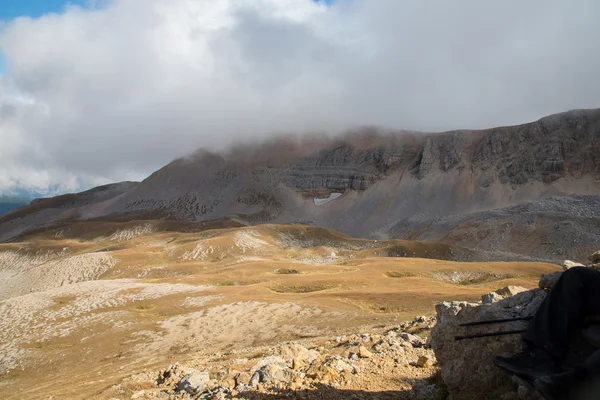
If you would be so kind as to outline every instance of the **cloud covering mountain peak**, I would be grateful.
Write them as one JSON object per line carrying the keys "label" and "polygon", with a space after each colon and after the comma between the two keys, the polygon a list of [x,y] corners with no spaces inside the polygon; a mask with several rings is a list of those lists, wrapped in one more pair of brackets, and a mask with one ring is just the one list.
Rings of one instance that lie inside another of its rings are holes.
{"label": "cloud covering mountain peak", "polygon": [[473,0],[450,2],[438,0],[418,2],[339,0],[329,5],[311,0],[111,0],[87,7],[71,6],[60,13],[34,18],[19,18],[5,23],[0,30],[0,51],[5,58],[6,70],[0,81],[0,192],[23,186],[41,190],[54,184],[69,191],[115,180],[138,180],[173,159],[199,148],[219,150],[241,141],[254,141],[282,133],[335,132],[361,125],[371,125],[432,131],[459,128],[479,128],[524,122],[558,111],[599,106],[600,81],[595,78],[600,62],[593,38],[600,36],[596,20],[600,6],[593,0],[571,3],[555,0],[546,1],[486,3]]}

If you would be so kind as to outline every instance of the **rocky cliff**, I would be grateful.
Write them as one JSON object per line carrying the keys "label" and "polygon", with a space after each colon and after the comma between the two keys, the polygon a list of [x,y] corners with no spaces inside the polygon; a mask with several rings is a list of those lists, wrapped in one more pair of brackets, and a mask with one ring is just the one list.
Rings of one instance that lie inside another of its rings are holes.
{"label": "rocky cliff", "polygon": [[[371,130],[358,131],[339,138],[318,137],[281,139],[259,145],[236,148],[226,154],[198,153],[172,162],[139,184],[132,184],[99,201],[78,201],[67,215],[71,218],[93,218],[98,216],[149,213],[165,218],[203,220],[234,216],[250,223],[271,222],[307,222],[336,229],[351,235],[378,238],[396,237],[455,242],[468,236],[469,246],[482,246],[489,250],[513,251],[550,258],[556,255],[545,250],[555,245],[558,238],[548,234],[554,224],[548,223],[533,228],[530,218],[519,218],[522,211],[514,206],[533,201],[539,207],[530,215],[535,222],[539,216],[558,223],[573,221],[572,230],[577,231],[582,218],[590,217],[585,227],[592,236],[569,249],[562,249],[560,257],[578,258],[590,252],[600,230],[600,221],[596,215],[586,215],[585,207],[592,208],[600,189],[600,110],[578,110],[547,117],[529,124],[474,131],[465,130],[439,133],[389,132]],[[65,218],[65,209],[57,213],[53,207],[40,209],[39,204],[22,210],[22,221],[17,227],[11,214],[0,219],[0,240],[5,240],[24,231]],[[571,201],[559,219],[545,200]],[[485,241],[490,232],[504,232],[512,238],[508,241]],[[586,204],[568,199],[574,195],[588,195]],[[518,235],[526,233],[534,237],[524,246]],[[470,235],[463,235],[467,220]],[[314,201],[327,197],[332,201]],[[337,192],[342,196],[329,197]],[[492,220],[503,222],[497,226]]]}

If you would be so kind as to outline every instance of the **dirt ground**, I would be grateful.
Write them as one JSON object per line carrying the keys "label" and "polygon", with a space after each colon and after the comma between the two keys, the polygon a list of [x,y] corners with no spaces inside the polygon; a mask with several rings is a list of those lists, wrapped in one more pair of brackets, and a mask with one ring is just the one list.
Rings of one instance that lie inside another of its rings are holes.
{"label": "dirt ground", "polygon": [[[329,230],[294,225],[223,228],[189,232],[189,227],[158,221],[136,223],[81,222],[65,228],[45,231],[24,238],[18,243],[0,244],[0,399],[68,399],[103,398],[108,388],[139,372],[216,353],[232,354],[286,341],[346,334],[362,329],[392,325],[419,315],[433,315],[435,302],[455,300],[478,300],[482,294],[507,285],[535,287],[540,274],[559,270],[557,266],[543,263],[457,262],[430,257],[449,258],[455,249],[434,244],[393,241],[382,242],[353,239]],[[390,246],[397,250],[410,257],[390,257]]]}

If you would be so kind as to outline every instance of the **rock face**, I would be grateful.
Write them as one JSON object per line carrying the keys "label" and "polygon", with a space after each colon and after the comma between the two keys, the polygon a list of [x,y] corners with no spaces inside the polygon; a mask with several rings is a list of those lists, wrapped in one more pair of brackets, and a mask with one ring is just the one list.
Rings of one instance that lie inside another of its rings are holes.
{"label": "rock face", "polygon": [[[113,217],[133,213],[135,217],[207,220],[233,216],[248,223],[312,222],[316,225],[332,228],[352,236],[437,241],[469,247],[476,243],[480,249],[511,252],[545,258],[570,258],[580,262],[600,240],[600,110],[579,110],[552,116],[524,125],[476,131],[457,131],[440,133],[384,132],[365,130],[339,138],[279,139],[259,146],[238,148],[222,155],[199,153],[172,162],[140,183],[125,183],[76,195],[44,200],[0,218],[0,240],[7,240],[26,231],[71,218]],[[317,206],[314,198],[326,198],[334,193],[342,193],[340,197]]]}
{"label": "rock face", "polygon": [[455,340],[455,336],[495,332],[502,330],[517,330],[526,328],[526,322],[517,322],[469,327],[459,327],[462,323],[529,316],[533,315],[547,294],[541,288],[518,293],[490,304],[460,302],[442,303],[436,306],[438,321],[431,334],[431,344],[441,369],[442,377],[454,399],[480,399],[505,392],[511,385],[511,378],[491,364],[493,357],[501,355],[508,356],[516,353],[522,349],[522,340],[519,334],[461,340]]}

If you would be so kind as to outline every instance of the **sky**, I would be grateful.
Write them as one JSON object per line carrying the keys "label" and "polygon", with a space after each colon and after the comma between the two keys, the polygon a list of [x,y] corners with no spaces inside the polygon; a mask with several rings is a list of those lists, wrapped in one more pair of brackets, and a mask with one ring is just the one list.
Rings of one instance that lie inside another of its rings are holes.
{"label": "sky", "polygon": [[288,133],[334,133],[361,126],[428,131],[489,127],[524,123],[574,108],[600,108],[600,56],[595,39],[600,37],[600,3],[596,0],[543,0],[488,2],[477,0],[340,0],[330,1],[298,0],[107,0],[62,2],[57,0],[7,0],[0,4],[0,194],[26,190],[47,193],[74,191],[114,181],[140,180],[165,164],[196,149],[221,150],[240,142],[250,142]]}
{"label": "sky", "polygon": [[64,8],[69,4],[84,5],[88,3],[84,0],[73,0],[69,1],[59,0],[5,0],[0,7],[0,19],[5,20],[23,16],[35,17],[39,17],[47,13],[64,11]]}

